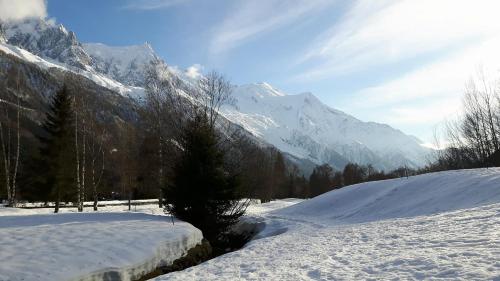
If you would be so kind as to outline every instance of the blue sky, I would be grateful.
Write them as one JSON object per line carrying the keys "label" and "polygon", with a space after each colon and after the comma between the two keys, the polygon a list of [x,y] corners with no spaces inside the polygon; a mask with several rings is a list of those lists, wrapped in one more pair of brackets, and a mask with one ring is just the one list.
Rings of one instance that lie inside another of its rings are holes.
{"label": "blue sky", "polygon": [[433,130],[446,119],[455,118],[460,108],[464,85],[479,69],[483,69],[491,79],[500,77],[500,22],[497,18],[500,7],[500,1],[490,0],[362,0],[358,1],[304,0],[128,0],[48,0],[44,14],[63,24],[84,42],[100,42],[110,45],[124,45],[150,43],[158,54],[170,64],[185,68],[195,65],[203,70],[214,69],[224,73],[236,84],[265,81],[290,94],[312,92],[328,105],[342,110],[363,120],[387,123],[427,142],[432,142]]}

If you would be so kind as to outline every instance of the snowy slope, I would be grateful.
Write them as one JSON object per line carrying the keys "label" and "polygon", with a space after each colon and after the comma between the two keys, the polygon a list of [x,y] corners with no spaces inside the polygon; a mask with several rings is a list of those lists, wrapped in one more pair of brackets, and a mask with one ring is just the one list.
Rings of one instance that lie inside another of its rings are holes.
{"label": "snowy slope", "polygon": [[29,210],[20,210],[10,217],[12,210],[0,208],[0,280],[51,280],[136,280],[146,272],[150,272],[161,265],[166,265],[181,257],[191,248],[201,242],[203,233],[189,224],[177,220],[173,226],[170,218],[166,216],[156,216],[138,213],[115,212],[101,213],[36,214],[28,215],[26,213],[46,212],[49,209]]}
{"label": "snowy slope", "polygon": [[394,179],[353,185],[320,195],[311,200],[305,201],[292,207],[278,211],[277,215],[298,218],[313,218],[338,223],[353,223],[424,215],[474,207],[496,203],[500,203],[500,168],[459,170],[426,174],[407,178]]}
{"label": "snowy slope", "polygon": [[360,184],[337,190],[283,209],[260,214],[267,224],[265,232],[276,235],[255,240],[241,250],[221,256],[192,268],[159,277],[155,280],[400,280],[500,280],[500,168],[443,172],[400,179]]}

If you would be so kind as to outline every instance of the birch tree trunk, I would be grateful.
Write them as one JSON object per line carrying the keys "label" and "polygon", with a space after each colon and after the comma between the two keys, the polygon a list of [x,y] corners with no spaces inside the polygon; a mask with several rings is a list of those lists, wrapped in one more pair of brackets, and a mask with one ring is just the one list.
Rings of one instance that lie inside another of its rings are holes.
{"label": "birch tree trunk", "polygon": [[163,206],[162,202],[163,198],[163,189],[162,191],[163,185],[163,143],[163,139],[161,135],[159,137],[159,199],[158,197],[159,203],[159,208],[162,208]]}
{"label": "birch tree trunk", "polygon": [[[5,183],[7,191],[7,197],[9,206],[14,207],[16,206],[17,190],[17,182],[16,181],[19,167],[20,147],[20,98],[18,95],[17,99],[16,118],[16,147],[15,156],[11,155],[13,154],[11,143],[11,131],[10,126],[7,126],[7,141],[5,138],[4,131],[4,127],[1,121],[0,123],[0,143],[2,151],[5,179]],[[5,107],[5,113],[6,119],[8,122],[9,118],[8,109]],[[12,171],[12,158],[15,157],[14,168]]]}
{"label": "birch tree trunk", "polygon": [[83,211],[83,207],[85,199],[85,183],[86,163],[86,130],[85,117],[83,114],[82,119],[82,151],[83,149],[82,156],[82,165],[81,182],[81,186],[80,191],[81,189],[81,195],[80,200],[81,198],[79,209],[80,212]]}
{"label": "birch tree trunk", "polygon": [[20,150],[20,98],[18,95],[17,100],[17,113],[16,124],[17,122],[16,131],[17,142],[16,147],[16,157],[14,171],[12,177],[12,184],[11,193],[12,191],[11,200],[12,200],[11,205],[12,207],[16,207],[17,200],[15,199],[17,198],[16,193],[16,182],[19,164]]}
{"label": "birch tree trunk", "polygon": [[81,206],[81,195],[80,174],[80,162],[79,155],[78,134],[78,109],[77,100],[75,96],[75,125],[74,123],[75,129],[75,138],[76,168],[76,179],[77,197],[77,201],[78,211],[80,212],[82,211]]}
{"label": "birch tree trunk", "polygon": [[8,163],[8,159],[10,152],[7,151],[5,140],[4,136],[2,123],[0,121],[0,138],[2,149],[3,158],[4,166],[5,179],[5,183],[7,190],[7,198],[10,205],[11,202],[11,198],[10,179],[10,175]]}

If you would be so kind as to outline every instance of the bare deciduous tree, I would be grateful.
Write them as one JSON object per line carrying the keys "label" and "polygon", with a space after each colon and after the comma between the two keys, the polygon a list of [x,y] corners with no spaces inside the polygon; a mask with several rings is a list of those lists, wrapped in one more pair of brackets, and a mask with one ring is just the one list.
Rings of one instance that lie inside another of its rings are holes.
{"label": "bare deciduous tree", "polygon": [[194,114],[201,114],[207,116],[210,126],[214,129],[219,116],[220,109],[224,105],[233,103],[232,91],[232,87],[229,81],[221,74],[215,71],[211,71],[198,80],[198,91],[195,91],[198,102],[194,103],[193,104],[198,112]]}
{"label": "bare deciduous tree", "polygon": [[485,167],[489,166],[492,155],[500,150],[500,95],[499,88],[492,82],[488,82],[483,72],[479,71],[476,79],[472,79],[466,84],[463,102],[463,116],[458,120],[452,122],[448,122],[445,129],[447,134],[449,148],[440,152],[438,156],[438,161],[443,168],[454,168]]}
{"label": "bare deciduous tree", "polygon": [[[5,121],[0,120],[0,143],[2,150],[5,179],[5,183],[7,190],[8,205],[15,207],[17,202],[17,178],[20,161],[20,124],[21,106],[20,102],[21,91],[20,82],[21,76],[19,69],[10,68],[10,73],[11,77],[16,77],[14,84],[15,89],[11,91],[14,96],[15,94],[16,104],[5,100],[1,101]],[[9,107],[15,106],[16,118],[13,126],[9,116]],[[14,127],[15,141],[15,148],[13,147],[12,140],[12,127]],[[6,135],[4,132],[6,130]]]}
{"label": "bare deciduous tree", "polygon": [[159,207],[162,208],[162,197],[163,199],[162,189],[165,183],[165,160],[166,146],[172,138],[175,131],[180,129],[182,121],[180,118],[184,109],[185,99],[179,91],[181,88],[181,82],[165,68],[161,61],[152,61],[146,69],[145,77],[146,93],[146,117],[156,137],[158,170],[159,200]]}

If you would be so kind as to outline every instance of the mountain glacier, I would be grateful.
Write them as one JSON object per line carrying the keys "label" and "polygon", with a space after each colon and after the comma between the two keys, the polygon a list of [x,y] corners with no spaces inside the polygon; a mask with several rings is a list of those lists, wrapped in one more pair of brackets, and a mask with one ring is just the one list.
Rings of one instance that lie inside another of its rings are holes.
{"label": "mountain glacier", "polygon": [[[315,164],[327,163],[337,168],[342,168],[347,162],[356,162],[362,164],[371,164],[380,169],[391,169],[401,166],[419,167],[425,164],[429,149],[422,146],[421,141],[387,125],[371,122],[363,122],[341,111],[331,108],[324,104],[311,93],[291,95],[276,89],[265,82],[246,85],[234,86],[233,95],[236,102],[221,109],[221,113],[230,121],[239,125],[254,136],[286,153],[296,159],[307,160]],[[144,93],[144,68],[152,61],[163,63],[170,72],[188,83],[192,83],[192,77],[187,82],[187,75],[175,67],[171,67],[162,61],[149,44],[120,47],[113,47],[98,43],[80,43],[73,32],[67,31],[65,27],[50,20],[38,19],[12,23],[4,23],[0,28],[4,34],[4,42],[0,41],[0,50],[46,67],[56,66],[82,75],[93,80],[98,84],[135,100],[142,100]]]}

